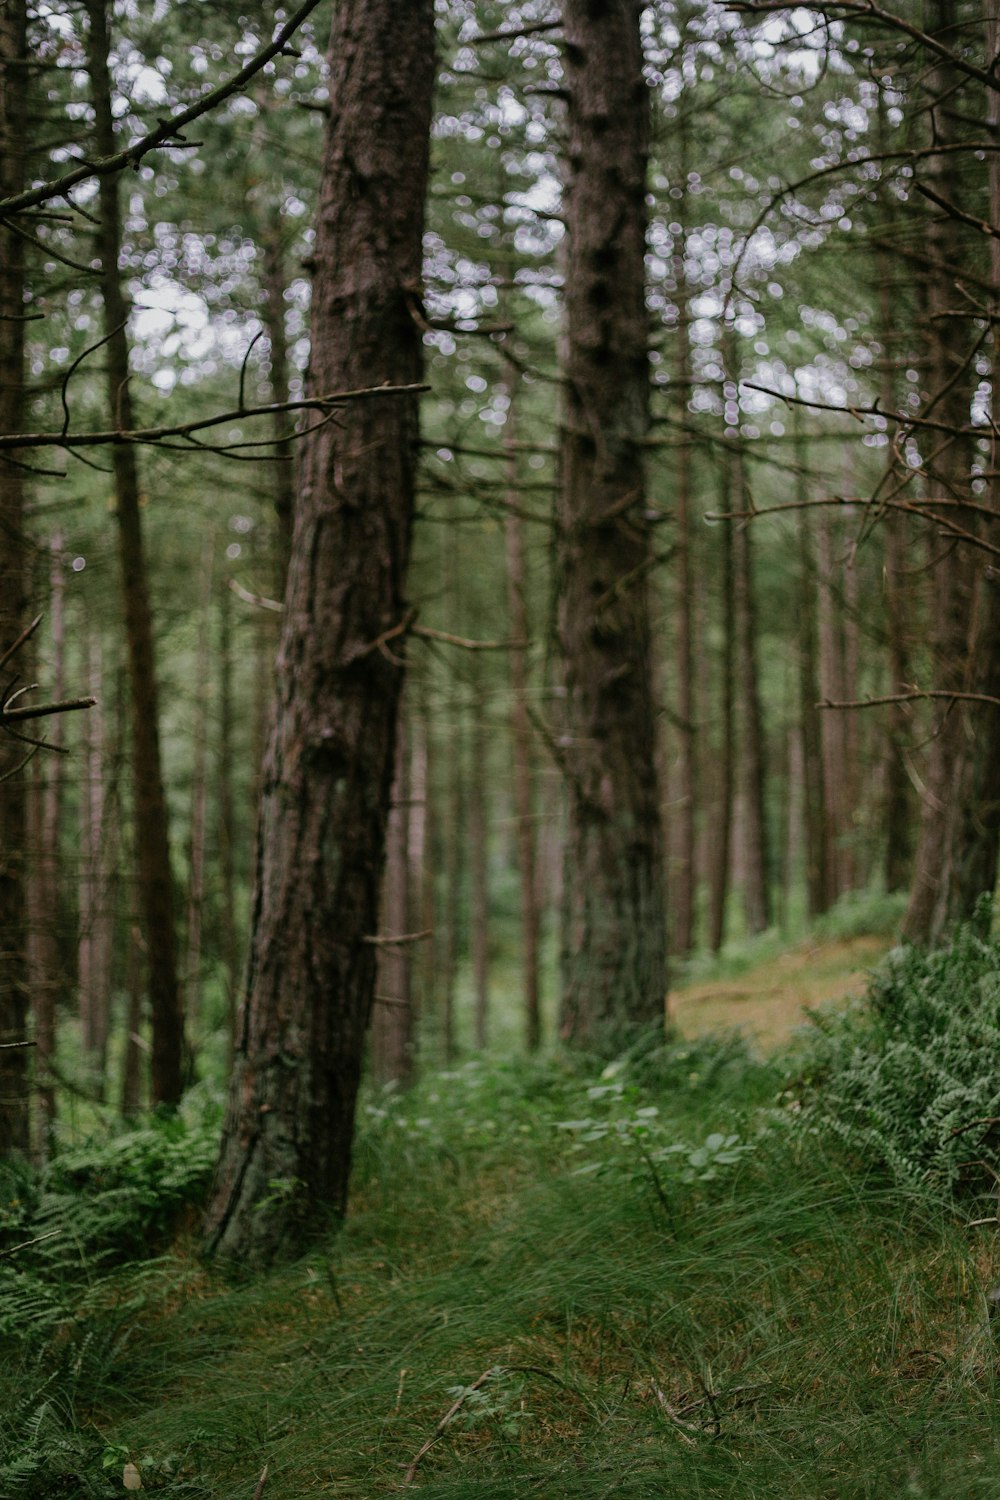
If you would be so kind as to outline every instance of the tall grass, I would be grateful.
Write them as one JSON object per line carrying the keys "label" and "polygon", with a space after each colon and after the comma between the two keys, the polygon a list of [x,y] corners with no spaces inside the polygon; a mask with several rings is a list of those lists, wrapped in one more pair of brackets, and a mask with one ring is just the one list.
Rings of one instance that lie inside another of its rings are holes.
{"label": "tall grass", "polygon": [[1000,1496],[987,1230],[966,1230],[947,1200],[845,1157],[834,1139],[768,1128],[767,1113],[783,1086],[776,1066],[756,1061],[739,1040],[665,1049],[607,1066],[582,1060],[467,1067],[431,1076],[411,1096],[369,1095],[359,1135],[352,1216],[340,1234],[291,1267],[255,1282],[225,1279],[182,1244],[147,1266],[102,1264],[94,1276],[42,1263],[40,1246],[10,1258],[24,1291],[59,1301],[59,1316],[8,1328],[0,1377],[0,1495],[31,1497],[120,1495],[125,1463],[139,1467],[144,1488],[160,1495],[250,1500],[266,1462],[266,1500],[326,1495],[364,1500],[406,1492],[449,1500],[628,1497],[975,1497]]}

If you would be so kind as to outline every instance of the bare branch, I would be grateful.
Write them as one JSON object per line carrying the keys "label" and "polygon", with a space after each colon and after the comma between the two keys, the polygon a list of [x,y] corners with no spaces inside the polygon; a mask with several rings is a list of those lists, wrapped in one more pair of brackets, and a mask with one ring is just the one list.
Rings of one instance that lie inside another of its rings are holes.
{"label": "bare branch", "polygon": [[[1000,90],[1000,78],[990,70],[981,68],[943,44],[940,40],[898,15],[874,4],[874,0],[812,0],[811,8],[825,15],[834,14],[876,23],[904,33],[922,46],[991,90]],[[730,0],[726,8],[734,13],[764,15],[795,9],[785,0]]]}
{"label": "bare branch", "polygon": [[[234,421],[304,410],[318,411],[330,416],[342,403],[378,397],[417,394],[431,389],[426,383],[398,386],[386,385],[343,392],[293,401],[236,409],[186,423],[130,430],[116,429],[78,434],[52,433],[0,434],[0,451],[39,447],[59,447],[67,449],[124,444],[155,444],[162,439],[188,436]],[[259,440],[262,446],[274,444],[273,436]]]}
{"label": "bare branch", "polygon": [[109,156],[84,162],[58,179],[0,200],[0,216],[6,216],[65,196],[78,183],[92,178],[112,175],[128,167],[136,169],[147,154],[155,149],[192,145],[179,138],[184,128],[242,89],[269,61],[283,51],[292,35],[318,6],[321,0],[306,0],[276,33],[271,43],[253,56],[238,73],[204,95],[192,105],[157,124],[156,128],[126,148]]}
{"label": "bare branch", "polygon": [[0,728],[9,724],[89,708],[98,702],[93,696],[76,699],[66,700],[44,704],[11,709],[7,708],[0,708]]}
{"label": "bare branch", "polygon": [[815,705],[816,709],[851,710],[917,701],[943,699],[950,702],[965,701],[987,704],[1000,708],[1000,698],[991,695],[960,691],[938,690],[915,690],[900,694],[887,695],[861,700],[840,701],[822,700]]}

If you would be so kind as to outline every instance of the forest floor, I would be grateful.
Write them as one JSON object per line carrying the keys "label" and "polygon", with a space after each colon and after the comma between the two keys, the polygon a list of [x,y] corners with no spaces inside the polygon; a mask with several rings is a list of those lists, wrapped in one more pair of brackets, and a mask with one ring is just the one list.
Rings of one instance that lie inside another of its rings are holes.
{"label": "forest floor", "polygon": [[810,938],[779,955],[762,960],[735,977],[719,977],[683,985],[671,992],[668,1010],[685,1038],[737,1028],[767,1051],[785,1043],[804,1022],[807,1010],[864,995],[871,971],[892,944],[892,938],[870,934],[823,941]]}
{"label": "forest floor", "polygon": [[[360,1112],[351,1213],[339,1233],[319,1234],[308,1255],[269,1273],[207,1265],[199,1257],[196,1216],[216,1146],[217,1114],[156,1121],[64,1160],[61,1195],[47,1194],[23,1217],[11,1185],[9,1237],[28,1247],[0,1262],[0,1498],[106,1500],[136,1485],[167,1500],[377,1500],[612,1500],[1000,1500],[1000,1410],[990,1288],[1000,1275],[995,1239],[977,1202],[952,1202],[928,1182],[898,1183],[877,1159],[818,1127],[808,1045],[781,1048],[807,1008],[858,991],[890,939],[850,937],[731,954],[674,997],[684,1039],[647,1055],[478,1058],[424,1076],[412,1093],[366,1091]],[[184,1213],[166,1194],[188,1172]],[[289,1200],[277,1183],[273,1213]],[[749,1046],[732,1022],[766,1045]]]}

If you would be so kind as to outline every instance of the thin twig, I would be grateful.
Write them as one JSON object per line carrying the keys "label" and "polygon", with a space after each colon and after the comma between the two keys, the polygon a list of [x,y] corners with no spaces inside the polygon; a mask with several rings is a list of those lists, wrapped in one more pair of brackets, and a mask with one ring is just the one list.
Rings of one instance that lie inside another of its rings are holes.
{"label": "thin twig", "polygon": [[18,1252],[59,1235],[63,1233],[63,1229],[55,1229],[35,1238],[0,1251],[0,1259],[8,1258]]}
{"label": "thin twig", "polygon": [[428,627],[413,625],[409,629],[412,635],[425,639],[443,643],[471,651],[494,651],[526,649],[531,643],[525,640],[477,640],[462,637]]}
{"label": "thin twig", "polygon": [[368,944],[378,946],[399,946],[425,940],[433,936],[433,928],[408,934],[392,935],[364,935],[362,941]]}
{"label": "thin twig", "polygon": [[485,1370],[469,1387],[465,1387],[441,1419],[431,1436],[424,1443],[408,1467],[403,1481],[404,1485],[412,1484],[421,1460],[442,1435],[450,1423],[460,1410],[468,1396],[480,1389],[492,1378],[502,1373],[503,1366],[493,1366]]}
{"label": "thin twig", "polygon": [[0,656],[0,670],[4,667],[7,663],[34,633],[41,622],[43,617],[40,613],[21,633],[13,643]]}
{"label": "thin twig", "polygon": [[253,1500],[262,1500],[262,1498],[268,1477],[269,1467],[266,1463],[255,1488]]}
{"label": "thin twig", "polygon": [[901,694],[887,695],[861,700],[841,701],[823,700],[814,705],[818,709],[851,710],[930,699],[939,699],[977,702],[1000,707],[1000,698],[985,694],[953,690],[916,690]]}

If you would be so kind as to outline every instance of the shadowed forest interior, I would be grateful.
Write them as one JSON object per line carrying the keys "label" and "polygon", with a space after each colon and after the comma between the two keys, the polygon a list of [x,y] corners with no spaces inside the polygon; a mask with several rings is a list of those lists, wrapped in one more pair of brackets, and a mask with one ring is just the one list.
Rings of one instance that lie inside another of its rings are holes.
{"label": "shadowed forest interior", "polygon": [[0,2],[0,1346],[0,1498],[153,1492],[228,1500],[326,1495],[1000,1497],[994,1338],[1000,1130],[1000,960],[994,904],[1000,831],[1000,448],[995,392],[1000,261],[1000,8],[970,0],[730,0],[310,0],[296,8],[122,0]]}

